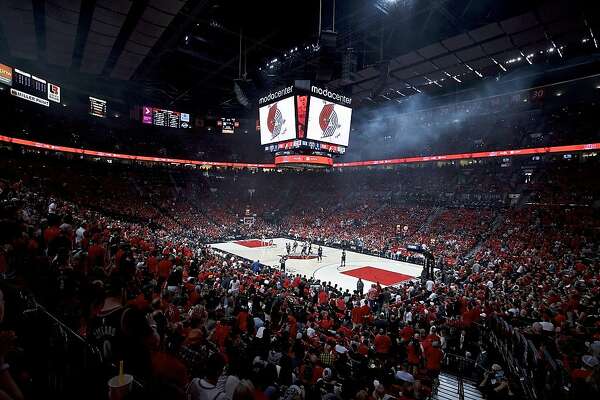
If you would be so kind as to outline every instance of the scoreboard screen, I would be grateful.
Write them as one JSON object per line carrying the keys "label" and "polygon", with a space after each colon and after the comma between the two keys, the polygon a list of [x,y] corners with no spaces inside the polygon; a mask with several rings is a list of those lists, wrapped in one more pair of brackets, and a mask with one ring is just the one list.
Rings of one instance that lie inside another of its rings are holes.
{"label": "scoreboard screen", "polygon": [[349,142],[352,114],[352,98],[347,96],[343,92],[336,92],[327,87],[312,86],[310,81],[296,80],[293,85],[282,89],[273,91],[258,99],[259,111],[259,119],[256,126],[260,133],[261,138],[260,142],[264,150],[276,154],[275,165],[285,165],[290,166],[295,163],[282,162],[278,164],[277,157],[298,156],[306,157],[311,156],[328,158],[327,165],[331,166],[332,157],[336,155],[345,154]]}
{"label": "scoreboard screen", "polygon": [[89,114],[93,116],[104,118],[107,116],[107,101],[93,97],[89,96]]}
{"label": "scoreboard screen", "polygon": [[190,114],[169,110],[146,106],[142,106],[142,123],[161,127],[180,128],[191,128],[190,118]]}
{"label": "scoreboard screen", "polygon": [[12,67],[0,63],[0,82],[9,86],[12,86],[13,75],[13,71]]}
{"label": "scoreboard screen", "polygon": [[223,134],[230,134],[234,133],[235,129],[239,127],[239,122],[234,118],[228,118],[222,117],[218,123],[221,127],[221,130]]}
{"label": "scoreboard screen", "polygon": [[312,96],[310,102],[306,138],[335,145],[348,146],[352,112],[352,108],[337,104],[327,100]]}
{"label": "scoreboard screen", "polygon": [[180,128],[185,128],[183,129],[191,128],[190,114],[186,113],[181,113],[179,114],[180,120]]}
{"label": "scoreboard screen", "polygon": [[19,69],[14,68],[12,75],[12,87],[10,91],[12,95],[29,101],[49,107],[50,101],[60,103],[61,99],[61,90],[59,86],[48,82],[41,78]]}
{"label": "scoreboard screen", "polygon": [[259,120],[261,140],[261,145],[264,145],[283,141],[296,139],[297,128],[296,123],[295,96],[291,96],[277,101],[259,108]]}

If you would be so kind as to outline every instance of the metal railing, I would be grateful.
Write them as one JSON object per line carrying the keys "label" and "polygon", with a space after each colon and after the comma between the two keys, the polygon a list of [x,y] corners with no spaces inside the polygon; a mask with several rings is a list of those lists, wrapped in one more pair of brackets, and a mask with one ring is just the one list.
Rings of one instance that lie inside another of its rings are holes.
{"label": "metal railing", "polygon": [[446,353],[444,357],[443,367],[443,371],[450,374],[456,378],[457,382],[457,394],[459,400],[464,400],[464,387],[465,379],[474,382],[479,371],[483,372],[483,368],[476,364],[475,360],[452,353]]}
{"label": "metal railing", "polygon": [[571,385],[566,371],[561,362],[553,357],[547,350],[539,350],[531,340],[527,339],[519,329],[515,328],[499,317],[491,317],[486,325],[482,327],[482,336],[488,346],[497,353],[507,367],[509,373],[519,381],[519,387],[524,397],[533,400],[569,399]]}
{"label": "metal railing", "polygon": [[[58,317],[36,301],[32,295],[21,290],[17,292],[20,304],[21,314],[18,322],[21,333],[19,337],[25,350],[35,354],[35,365],[31,365],[31,374],[36,393],[41,397],[54,397],[66,399],[76,399],[105,400],[107,396],[107,382],[109,378],[117,374],[118,370],[116,366],[103,363],[100,349],[70,327]],[[133,391],[142,392],[144,387],[140,380],[134,379]]]}

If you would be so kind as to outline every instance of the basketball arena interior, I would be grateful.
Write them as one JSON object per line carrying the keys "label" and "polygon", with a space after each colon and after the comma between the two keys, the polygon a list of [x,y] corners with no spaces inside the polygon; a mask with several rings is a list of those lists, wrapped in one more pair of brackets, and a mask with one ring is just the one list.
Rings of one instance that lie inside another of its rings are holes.
{"label": "basketball arena interior", "polygon": [[1,0],[0,5],[0,400],[70,399],[109,400],[578,400],[600,398],[600,9],[592,0],[309,0],[294,2],[267,0]]}

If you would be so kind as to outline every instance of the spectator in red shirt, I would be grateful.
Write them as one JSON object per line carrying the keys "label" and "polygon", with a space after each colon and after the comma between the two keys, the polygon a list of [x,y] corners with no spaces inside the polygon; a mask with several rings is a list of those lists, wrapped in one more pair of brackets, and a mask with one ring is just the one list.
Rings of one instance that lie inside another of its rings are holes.
{"label": "spectator in red shirt", "polygon": [[424,353],[425,360],[425,364],[427,371],[429,377],[433,379],[437,378],[440,372],[441,367],[441,363],[444,354],[440,347],[440,341],[433,341],[430,347],[427,348]]}
{"label": "spectator in red shirt", "polygon": [[421,363],[422,355],[423,351],[422,346],[420,340],[420,335],[416,332],[413,337],[407,346],[407,359],[409,366],[409,368],[414,375],[416,373]]}
{"label": "spectator in red shirt", "polygon": [[98,266],[102,267],[104,266],[105,250],[100,244],[94,241],[91,244],[88,250],[88,258],[89,266],[92,267]]}
{"label": "spectator in red shirt", "polygon": [[218,321],[216,325],[211,339],[219,346],[219,348],[223,349],[226,341],[230,334],[231,330],[231,326],[228,325],[221,321]]}
{"label": "spectator in red shirt", "polygon": [[248,322],[249,314],[245,307],[243,307],[241,311],[238,314],[236,320],[237,318],[237,323],[238,329],[244,333],[248,333]]}
{"label": "spectator in red shirt", "polygon": [[329,318],[329,314],[326,310],[325,312],[324,310],[322,319],[319,322],[319,327],[324,330],[329,330],[331,329],[333,325],[333,321]]}
{"label": "spectator in red shirt", "polygon": [[326,291],[322,289],[319,293],[318,296],[318,303],[321,305],[327,304],[329,300],[329,296],[327,292]]}
{"label": "spectator in red shirt", "polygon": [[153,255],[151,255],[147,258],[146,263],[149,273],[150,273],[155,276],[158,274],[158,262],[157,258]]}
{"label": "spectator in red shirt", "polygon": [[169,258],[165,257],[158,263],[158,273],[159,277],[163,280],[167,279],[171,271],[172,266],[172,262]]}
{"label": "spectator in red shirt", "polygon": [[387,335],[383,329],[380,329],[374,340],[374,345],[376,353],[380,355],[387,355],[389,352],[392,345],[391,338]]}
{"label": "spectator in red shirt", "polygon": [[403,342],[408,342],[412,338],[414,334],[414,330],[412,326],[408,324],[402,328],[400,332],[400,336]]}

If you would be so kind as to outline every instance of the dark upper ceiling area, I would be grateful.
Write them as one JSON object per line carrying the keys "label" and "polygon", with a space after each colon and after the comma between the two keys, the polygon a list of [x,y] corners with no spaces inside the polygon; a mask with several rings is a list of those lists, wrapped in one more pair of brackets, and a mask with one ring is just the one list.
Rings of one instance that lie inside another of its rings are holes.
{"label": "dark upper ceiling area", "polygon": [[[407,17],[406,26],[397,31],[398,24],[382,29],[383,33],[379,35],[381,55],[379,61],[363,66],[347,76],[328,82],[332,88],[345,89],[357,103],[366,102],[377,104],[393,101],[398,101],[416,94],[435,94],[457,89],[487,78],[499,78],[518,70],[525,70],[529,65],[546,66],[566,65],[568,59],[584,56],[591,62],[595,60],[592,55],[597,54],[599,45],[597,37],[600,30],[599,8],[586,1],[523,1],[517,4],[507,1],[489,3],[485,1],[451,2],[453,1],[429,1],[429,8]],[[484,3],[488,4],[470,18],[465,16],[476,6],[481,7]],[[431,23],[434,14],[446,20],[445,23]],[[410,39],[404,40],[407,25],[412,31]],[[380,0],[389,4],[392,0]],[[377,46],[372,44],[371,51]]]}
{"label": "dark upper ceiling area", "polygon": [[[65,85],[129,102],[148,103],[177,107],[193,112],[217,108],[237,107],[232,82],[243,73],[261,90],[290,79],[313,79],[322,62],[318,53],[304,56],[300,62],[285,65],[275,74],[265,76],[259,72],[268,60],[280,58],[292,48],[318,42],[319,0],[293,2],[270,0],[249,1],[237,0],[0,0],[0,62],[26,67]],[[469,81],[517,67],[506,62],[521,57],[520,65],[533,54],[583,38],[593,39],[599,20],[593,1],[437,0],[323,0],[321,29],[337,31],[329,85],[347,91],[360,100],[378,101],[443,87],[450,81]],[[349,70],[344,61],[349,48],[353,49],[355,64]]]}
{"label": "dark upper ceiling area", "polygon": [[312,34],[316,36],[318,8],[318,0],[301,1],[293,7],[274,0],[251,1],[185,0],[1,0],[0,5],[0,61],[34,68],[39,73],[51,73],[53,79],[70,81],[74,84],[89,85],[101,82],[108,88],[111,84],[123,89],[123,81],[133,82],[133,95],[142,93],[152,101],[165,101],[171,103],[218,101],[224,100],[234,87],[232,81],[239,73],[240,34],[244,36],[243,49],[249,56],[245,65],[277,53],[290,43],[306,40]]}

